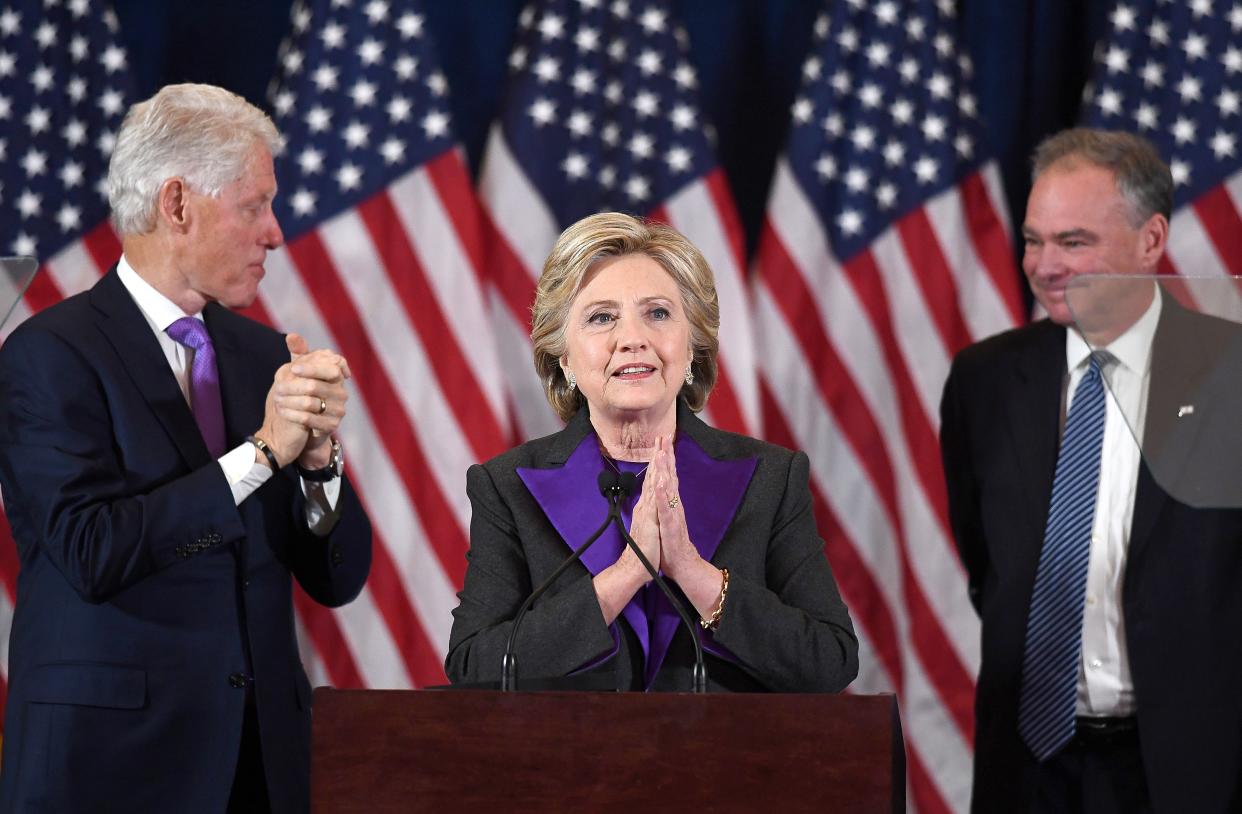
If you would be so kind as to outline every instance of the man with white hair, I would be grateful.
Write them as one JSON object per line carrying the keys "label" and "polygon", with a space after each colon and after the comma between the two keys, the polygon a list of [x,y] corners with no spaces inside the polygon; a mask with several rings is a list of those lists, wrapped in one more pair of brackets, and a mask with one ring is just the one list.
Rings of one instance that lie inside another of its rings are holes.
{"label": "man with white hair", "polygon": [[295,639],[290,576],[316,601],[332,607],[351,601],[362,589],[370,566],[371,527],[343,472],[340,445],[334,435],[344,418],[349,365],[332,350],[309,350],[301,336],[280,334],[230,311],[254,301],[266,254],[284,242],[271,205],[277,190],[272,157],[281,141],[270,118],[232,93],[208,85],[175,85],[132,107],[118,134],[108,176],[108,193],[124,256],[94,287],[28,319],[0,349],[0,480],[20,559],[0,781],[0,811],[305,811],[308,807],[310,693]]}

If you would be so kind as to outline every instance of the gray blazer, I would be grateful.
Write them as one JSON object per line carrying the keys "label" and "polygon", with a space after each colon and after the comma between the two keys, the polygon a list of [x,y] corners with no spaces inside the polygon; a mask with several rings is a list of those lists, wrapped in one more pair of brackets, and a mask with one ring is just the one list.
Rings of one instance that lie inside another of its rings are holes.
{"label": "gray blazer", "polygon": [[[837,692],[858,674],[857,643],[847,609],[841,599],[813,519],[807,455],[746,437],[710,428],[679,401],[678,428],[718,465],[741,459],[756,460],[753,473],[710,561],[731,571],[727,602],[717,632],[704,634],[710,690]],[[585,407],[560,432],[522,445],[467,471],[467,490],[473,509],[467,574],[454,617],[445,669],[453,683],[497,680],[511,621],[523,601],[583,539],[564,540],[517,471],[559,469],[593,430]],[[623,616],[611,628],[604,624],[588,568],[576,563],[528,612],[516,644],[522,679],[563,676],[579,671],[612,673],[618,690],[643,689],[644,653],[635,630]],[[685,628],[676,630],[650,690],[688,691],[691,680],[694,647]],[[687,513],[692,513],[681,454],[677,464]]]}

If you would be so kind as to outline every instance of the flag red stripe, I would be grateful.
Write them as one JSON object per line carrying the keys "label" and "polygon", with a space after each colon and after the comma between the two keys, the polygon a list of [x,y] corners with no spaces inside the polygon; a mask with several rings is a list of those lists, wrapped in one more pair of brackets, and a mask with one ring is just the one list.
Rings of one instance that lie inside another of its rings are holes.
{"label": "flag red stripe", "polygon": [[897,222],[896,229],[907,257],[913,267],[913,277],[919,287],[931,321],[940,335],[948,356],[970,343],[970,334],[958,305],[958,293],[956,281],[944,256],[941,245],[924,208],[917,208]]}
{"label": "flag red stripe", "polygon": [[[846,438],[869,475],[890,519],[898,549],[902,580],[915,648],[935,688],[949,708],[951,716],[969,741],[972,725],[969,704],[961,704],[962,695],[973,695],[973,682],[927,601],[910,563],[909,543],[898,506],[894,476],[881,433],[862,396],[823,330],[813,297],[800,273],[795,269],[769,222],[761,241],[760,258],[767,286],[799,343],[805,358],[816,360],[817,385],[825,402],[836,417]],[[908,397],[899,395],[898,401],[906,401]],[[870,257],[863,251],[858,257]]]}
{"label": "flag red stripe", "polygon": [[335,618],[329,609],[317,603],[295,584],[293,591],[293,602],[304,629],[309,637],[333,687],[344,689],[358,689],[366,686]]}
{"label": "flag red stripe", "polygon": [[484,282],[482,273],[487,268],[483,244],[480,238],[483,233],[482,220],[484,216],[467,170],[457,149],[449,149],[424,164],[422,170],[426,172],[451,222],[460,245],[465,252],[480,283]]}
{"label": "flag red stripe", "polygon": [[1215,249],[1218,256],[1230,275],[1237,276],[1242,274],[1242,221],[1226,188],[1221,184],[1207,191],[1194,201],[1192,207]]}
{"label": "flag red stripe", "polygon": [[373,532],[372,568],[367,584],[391,634],[397,649],[415,686],[424,687],[447,683],[440,657],[423,630],[405,587],[401,581],[400,572],[393,561],[386,545],[380,536]]}
{"label": "flag red stripe", "polygon": [[31,312],[36,313],[61,301],[65,296],[50,274],[46,265],[40,267],[24,293],[23,299]]}
{"label": "flag red stripe", "polygon": [[[16,588],[19,563],[16,546],[9,522],[4,511],[0,509],[0,581],[2,581],[11,603],[16,601]],[[0,714],[4,708],[0,704]]]}
{"label": "flag red stripe", "polygon": [[743,277],[742,291],[744,295],[748,294],[748,288],[745,284],[748,280],[745,260],[744,233],[730,189],[723,169],[717,168],[702,178],[707,190],[715,205],[715,212],[723,227],[732,254]]}
{"label": "flag red stripe", "polygon": [[967,232],[975,247],[976,255],[991,281],[993,287],[1006,306],[1011,323],[1015,325],[1025,324],[1027,320],[1019,285],[1014,273],[1012,258],[1012,247],[1003,225],[990,200],[981,171],[970,174],[959,183],[958,192],[964,216]]}
{"label": "flag red stripe", "polygon": [[[488,248],[486,271],[495,292],[499,294],[513,317],[523,328],[525,333],[529,334],[531,323],[531,309],[535,296],[536,283],[497,226],[491,215],[485,208],[480,208],[480,223],[484,240]],[[539,273],[542,269],[533,269],[533,273]]]}
{"label": "flag red stripe", "polygon": [[437,381],[457,420],[457,427],[468,441],[477,460],[489,459],[506,448],[506,438],[474,374],[474,370],[456,341],[451,327],[445,318],[435,292],[388,195],[381,192],[359,205],[357,210],[383,262],[389,280],[419,336]]}
{"label": "flag red stripe", "polygon": [[[952,814],[952,810],[945,799],[940,793],[920,757],[907,745],[906,751],[907,775],[915,810],[920,814]],[[936,743],[923,743],[921,748],[935,750]],[[909,745],[913,738],[907,736],[906,741]]]}
{"label": "flag red stripe", "polygon": [[82,242],[101,274],[111,268],[120,258],[122,251],[122,245],[107,219],[82,236]]}
{"label": "flag red stripe", "polygon": [[287,246],[289,253],[310,294],[355,373],[354,379],[370,410],[374,426],[383,430],[380,435],[388,449],[396,470],[417,509],[419,518],[440,564],[453,584],[460,585],[464,576],[467,542],[448,502],[441,493],[411,423],[386,372],[367,339],[361,317],[341,283],[316,231],[310,231]]}
{"label": "flag red stripe", "polygon": [[[904,688],[904,675],[898,635],[893,615],[873,575],[859,556],[854,543],[846,533],[824,498],[818,483],[811,478],[813,508],[819,533],[825,542],[825,549],[839,587],[852,615],[866,632],[895,692],[900,694]],[[765,439],[794,450],[799,447],[766,381],[760,380],[759,387]]]}

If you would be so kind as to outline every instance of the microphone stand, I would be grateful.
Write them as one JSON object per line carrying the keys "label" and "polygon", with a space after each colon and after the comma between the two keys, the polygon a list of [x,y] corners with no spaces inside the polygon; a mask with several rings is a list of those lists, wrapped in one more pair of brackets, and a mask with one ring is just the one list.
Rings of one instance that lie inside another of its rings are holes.
{"label": "microphone stand", "polygon": [[[697,694],[707,692],[707,676],[702,646],[697,630],[682,602],[677,599],[663,578],[650,562],[625,528],[619,513],[610,514],[609,520],[614,521],[621,536],[662,591],[677,612],[689,633],[695,652],[695,663],[693,671],[693,684],[692,691]],[[620,475],[619,489],[626,494],[630,493],[636,479],[633,473],[625,472]]]}
{"label": "microphone stand", "polygon": [[514,651],[517,632],[524,617],[536,600],[545,593],[560,575],[574,563],[579,561],[584,552],[596,541],[614,520],[624,531],[620,513],[620,500],[622,496],[629,493],[628,489],[623,490],[615,473],[605,471],[600,474],[598,480],[600,491],[609,500],[609,509],[607,517],[598,529],[565,560],[561,563],[553,573],[528,596],[515,617],[502,659],[501,691],[516,691],[517,673],[516,655]]}

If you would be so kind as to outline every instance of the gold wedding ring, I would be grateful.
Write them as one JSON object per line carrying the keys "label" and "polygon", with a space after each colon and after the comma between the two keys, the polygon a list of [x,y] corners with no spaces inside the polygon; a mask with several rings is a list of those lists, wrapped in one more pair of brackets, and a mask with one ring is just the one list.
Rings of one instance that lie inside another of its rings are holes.
{"label": "gold wedding ring", "polygon": [[680,502],[679,495],[675,495],[667,501],[668,509],[676,509]]}

